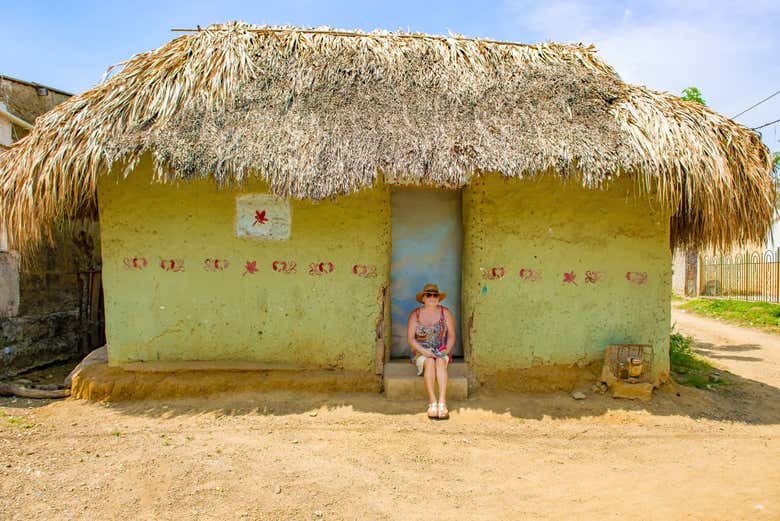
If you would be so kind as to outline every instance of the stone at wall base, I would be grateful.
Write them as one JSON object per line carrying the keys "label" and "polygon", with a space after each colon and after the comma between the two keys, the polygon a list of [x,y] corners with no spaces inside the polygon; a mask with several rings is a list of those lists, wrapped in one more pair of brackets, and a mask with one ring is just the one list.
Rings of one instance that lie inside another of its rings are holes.
{"label": "stone at wall base", "polygon": [[83,371],[85,368],[95,364],[107,364],[108,359],[107,346],[103,346],[92,351],[71,371],[65,379],[64,384],[67,387],[71,387],[73,378]]}
{"label": "stone at wall base", "polygon": [[615,381],[610,387],[612,390],[612,398],[636,399],[645,402],[652,400],[652,393],[654,387],[652,383],[631,383],[620,381]]}

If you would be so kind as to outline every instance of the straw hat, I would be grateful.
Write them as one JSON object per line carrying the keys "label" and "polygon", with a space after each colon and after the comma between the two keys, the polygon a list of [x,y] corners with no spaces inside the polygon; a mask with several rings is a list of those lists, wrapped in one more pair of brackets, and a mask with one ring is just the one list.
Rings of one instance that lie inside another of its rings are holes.
{"label": "straw hat", "polygon": [[429,283],[424,286],[423,290],[416,294],[416,299],[419,303],[423,303],[422,297],[424,293],[433,293],[438,294],[440,303],[446,298],[446,293],[439,292],[437,285]]}

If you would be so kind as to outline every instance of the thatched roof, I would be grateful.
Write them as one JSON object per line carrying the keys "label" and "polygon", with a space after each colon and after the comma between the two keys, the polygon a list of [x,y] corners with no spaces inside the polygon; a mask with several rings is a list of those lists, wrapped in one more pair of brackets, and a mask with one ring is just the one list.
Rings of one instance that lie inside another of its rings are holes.
{"label": "thatched roof", "polygon": [[507,176],[525,177],[549,170],[598,190],[616,175],[633,175],[639,188],[673,210],[672,235],[673,245],[716,245],[763,239],[772,217],[774,199],[770,155],[757,134],[700,105],[625,83],[589,46],[552,44],[526,45],[461,38],[385,32],[361,33],[252,26],[231,22],[177,38],[157,49],[130,58],[120,72],[91,90],[73,97],[37,120],[33,132],[0,157],[0,184],[12,241],[18,249],[39,238],[51,221],[78,214],[94,204],[98,176],[119,163],[128,173],[145,152],[153,155],[159,180],[213,176],[220,185],[239,183],[251,174],[264,177],[275,195],[316,200],[350,193],[373,184],[383,171],[424,184],[458,188],[479,171],[497,171]]}

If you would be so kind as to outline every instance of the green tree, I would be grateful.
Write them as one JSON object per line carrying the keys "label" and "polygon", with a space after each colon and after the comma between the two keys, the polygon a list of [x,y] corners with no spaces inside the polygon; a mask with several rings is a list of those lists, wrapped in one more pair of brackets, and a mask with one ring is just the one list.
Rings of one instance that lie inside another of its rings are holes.
{"label": "green tree", "polygon": [[681,98],[687,101],[690,101],[706,105],[706,103],[702,97],[700,90],[696,86],[691,86],[683,89]]}
{"label": "green tree", "polygon": [[773,167],[775,174],[780,175],[780,152],[775,152],[773,156]]}

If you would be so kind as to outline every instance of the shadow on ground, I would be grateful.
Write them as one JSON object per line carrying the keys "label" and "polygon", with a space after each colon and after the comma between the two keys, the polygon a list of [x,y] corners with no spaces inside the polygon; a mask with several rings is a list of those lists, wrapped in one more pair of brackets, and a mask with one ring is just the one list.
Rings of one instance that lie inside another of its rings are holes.
{"label": "shadow on ground", "polygon": [[[614,399],[609,396],[591,392],[586,386],[582,389],[587,395],[586,400],[574,400],[567,392],[537,394],[504,392],[480,389],[467,400],[449,403],[453,414],[452,421],[457,421],[457,414],[469,411],[485,411],[525,419],[576,419],[593,418],[620,411],[643,411],[656,416],[686,416],[691,418],[750,424],[780,424],[780,390],[762,383],[742,378],[729,372],[720,371],[726,383],[713,390],[704,390],[678,385],[664,387],[656,392],[650,403]],[[279,416],[309,413],[313,411],[346,408],[356,411],[386,415],[421,415],[425,408],[425,398],[412,402],[390,402],[383,395],[370,393],[323,393],[280,391],[234,394],[218,394],[207,397],[117,402],[104,405],[123,414],[159,418],[208,414],[218,416],[267,415]],[[33,408],[47,405],[51,400],[36,400],[1,398],[0,407]]]}
{"label": "shadow on ground", "polygon": [[693,352],[712,359],[720,359],[740,361],[750,361],[759,362],[765,359],[753,356],[742,356],[734,353],[740,353],[754,351],[761,351],[761,346],[754,344],[728,345],[721,344],[719,345],[697,341],[693,348]]}
{"label": "shadow on ground", "polygon": [[[476,409],[526,419],[570,419],[596,417],[619,411],[642,411],[659,416],[686,416],[691,418],[754,424],[780,424],[780,389],[720,369],[724,383],[709,391],[680,385],[666,385],[655,391],[653,400],[648,403],[614,399],[609,396],[592,392],[587,382],[577,387],[587,395],[586,400],[575,400],[567,393],[515,393],[484,389],[473,390],[468,400],[450,402],[450,409],[455,413]],[[422,395],[419,401],[393,402],[386,400],[383,395],[370,393],[285,391],[221,393],[202,397],[114,402],[109,405],[113,409],[132,416],[169,417],[210,413],[221,416],[258,415],[296,415],[322,409],[350,408],[356,411],[389,415],[406,415],[421,414],[426,408],[426,399]],[[709,358],[760,362],[761,358],[741,355],[761,348],[753,344],[724,345],[696,342],[694,351]],[[20,375],[36,383],[52,383],[67,374],[76,362],[69,362]],[[36,400],[17,398],[0,398],[0,407],[35,408],[49,404],[53,400]],[[257,378],[251,373],[236,372],[236,378]]]}

